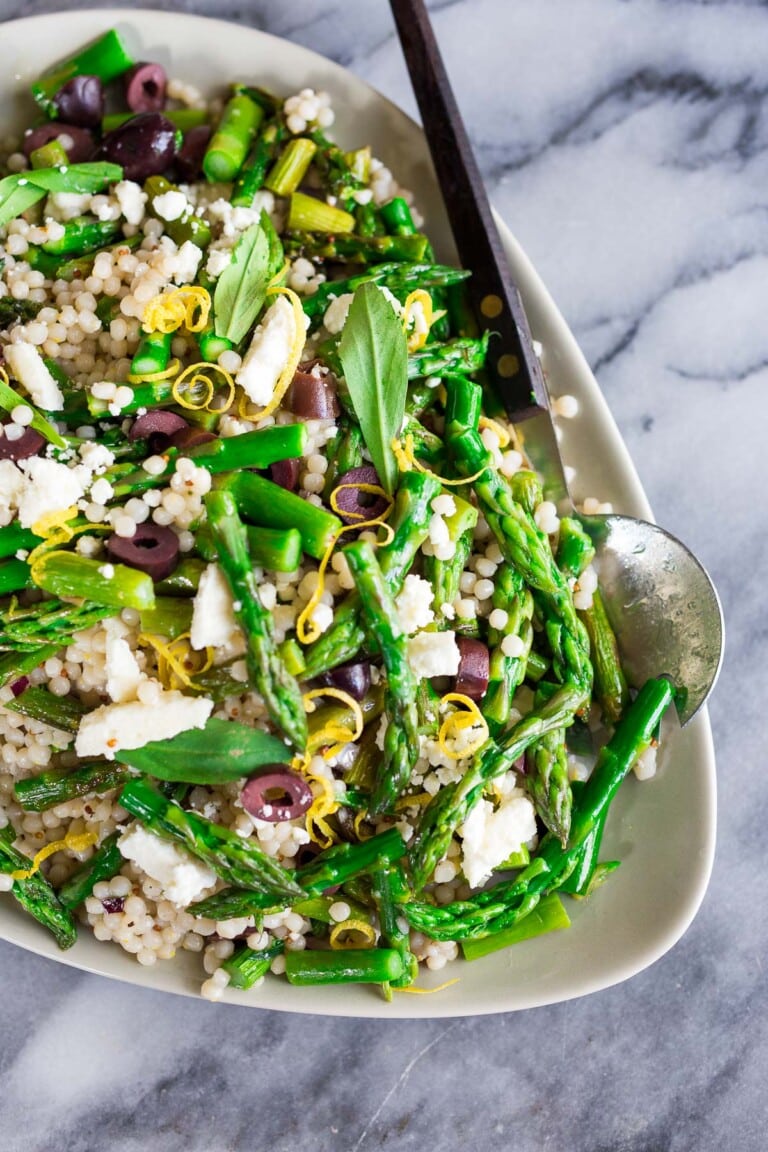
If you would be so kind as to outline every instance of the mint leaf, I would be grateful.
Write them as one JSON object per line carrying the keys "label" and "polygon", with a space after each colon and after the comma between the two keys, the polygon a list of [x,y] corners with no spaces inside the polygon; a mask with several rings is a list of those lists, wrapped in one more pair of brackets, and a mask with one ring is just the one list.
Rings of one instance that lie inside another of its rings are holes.
{"label": "mint leaf", "polygon": [[214,295],[215,332],[217,336],[228,339],[234,344],[239,344],[245,336],[256,319],[263,304],[270,275],[270,246],[268,238],[261,224],[257,223],[250,226],[241,236],[234,249],[232,261],[219,276]]}
{"label": "mint leaf", "polygon": [[288,754],[285,743],[263,731],[238,723],[211,718],[202,729],[192,729],[167,740],[151,742],[138,749],[120,751],[115,754],[115,759],[159,780],[206,785],[219,784],[246,776],[255,769],[271,763],[284,763]]}
{"label": "mint leaf", "polygon": [[404,414],[407,384],[407,340],[402,324],[385,293],[373,283],[365,282],[356,289],[339,344],[339,355],[350,398],[367,447],[383,488],[391,496],[396,488],[398,472],[397,463],[391,448],[391,441],[399,434]]}

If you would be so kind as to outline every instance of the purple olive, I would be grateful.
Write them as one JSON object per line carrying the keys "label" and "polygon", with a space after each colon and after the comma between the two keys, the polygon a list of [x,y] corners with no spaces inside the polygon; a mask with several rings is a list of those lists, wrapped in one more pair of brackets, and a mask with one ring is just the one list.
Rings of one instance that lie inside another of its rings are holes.
{"label": "purple olive", "polygon": [[31,427],[26,427],[19,438],[13,439],[3,432],[0,436],[0,459],[16,461],[28,458],[37,455],[46,443],[45,438]]}
{"label": "purple olive", "polygon": [[171,443],[173,436],[183,430],[190,428],[186,421],[176,413],[164,410],[151,410],[138,417],[134,422],[129,432],[129,439],[133,441],[140,439],[147,439],[150,453],[155,454],[163,452]]}
{"label": "purple olive", "polygon": [[87,161],[93,156],[96,146],[92,133],[86,129],[72,124],[55,121],[40,125],[26,133],[23,139],[22,148],[28,159],[32,152],[56,139],[60,139],[70,163],[79,163]]}
{"label": "purple olive", "polygon": [[14,698],[17,698],[24,693],[30,683],[28,676],[22,676],[11,683],[10,689]]}
{"label": "purple olive", "polygon": [[124,75],[125,95],[127,104],[131,111],[139,113],[161,111],[165,105],[167,77],[165,71],[160,64],[148,62],[138,62]]}
{"label": "purple olive", "polygon": [[244,809],[251,815],[259,819],[273,823],[295,819],[305,813],[312,805],[314,797],[307,781],[287,766],[282,764],[266,765],[256,776],[249,779],[239,795]]}
{"label": "purple olive", "polygon": [[298,459],[287,459],[272,464],[269,468],[270,476],[273,482],[288,491],[295,491],[298,486],[300,466]]}
{"label": "purple olive", "polygon": [[[350,470],[339,477],[335,487],[342,489],[336,493],[335,503],[338,514],[345,524],[354,524],[379,517],[388,507],[387,498],[359,490],[359,484],[380,486],[380,480],[375,469],[369,464]],[[349,484],[352,487],[341,487]]]}
{"label": "purple olive", "polygon": [[170,445],[183,454],[203,444],[211,442],[218,438],[213,434],[201,428],[187,425],[174,433],[170,439]]}
{"label": "purple olive", "polygon": [[106,540],[106,549],[111,559],[147,573],[154,581],[163,580],[175,570],[179,559],[179,544],[177,535],[168,527],[148,522],[136,525],[136,531],[132,537],[122,537],[114,534]]}
{"label": "purple olive", "polygon": [[323,376],[318,376],[299,368],[294,375],[287,401],[287,407],[296,415],[303,419],[322,419],[335,418],[339,413],[339,406],[336,393],[336,379],[329,373]]}
{"label": "purple olive", "polygon": [[125,899],[122,897],[105,897],[101,901],[104,911],[108,914],[120,913],[124,910]]}
{"label": "purple olive", "polygon": [[347,693],[358,701],[362,701],[371,687],[371,676],[370,665],[368,661],[354,661],[349,663],[341,665],[326,673],[321,677],[322,683],[339,689]]}
{"label": "purple olive", "polygon": [[96,75],[77,75],[62,86],[53,98],[58,118],[70,124],[86,128],[98,128],[104,115],[105,97],[102,81]]}
{"label": "purple olive", "polygon": [[210,125],[202,124],[192,128],[185,133],[183,141],[175,159],[175,167],[180,179],[187,182],[196,181],[202,174],[202,163],[213,130]]}
{"label": "purple olive", "polygon": [[100,149],[100,154],[104,159],[122,166],[125,179],[140,182],[150,176],[162,173],[169,167],[174,158],[176,142],[176,129],[168,119],[157,112],[146,112],[133,117],[106,135]]}
{"label": "purple olive", "polygon": [[489,651],[486,645],[480,641],[469,637],[458,637],[457,642],[460,653],[460,661],[456,678],[455,691],[464,695],[475,701],[480,700],[485,694],[488,688],[490,671],[489,666]]}

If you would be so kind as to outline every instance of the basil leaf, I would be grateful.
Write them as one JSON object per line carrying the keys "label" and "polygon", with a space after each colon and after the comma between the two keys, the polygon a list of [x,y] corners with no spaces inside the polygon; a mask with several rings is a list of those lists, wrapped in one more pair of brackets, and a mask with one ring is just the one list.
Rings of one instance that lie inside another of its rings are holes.
{"label": "basil leaf", "polygon": [[407,342],[402,323],[384,292],[371,281],[357,287],[344,327],[339,347],[339,355],[351,402],[360,425],[364,440],[383,487],[392,496],[397,483],[398,468],[390,443],[399,433],[404,416],[407,382]]}
{"label": "basil leaf", "polygon": [[83,194],[88,193],[96,193],[108,184],[122,180],[123,170],[119,165],[106,162],[85,162],[57,167],[33,170],[24,173],[32,184],[50,194],[62,192]]}
{"label": "basil leaf", "polygon": [[8,176],[0,181],[0,225],[4,225],[17,217],[38,201],[44,198],[45,192],[31,183],[26,173],[21,173]]}
{"label": "basil leaf", "polygon": [[261,211],[260,222],[267,239],[269,252],[268,263],[268,278],[270,279],[282,270],[284,262],[284,250],[282,242],[266,210]]}
{"label": "basil leaf", "polygon": [[185,731],[168,740],[151,742],[137,749],[116,752],[115,759],[155,778],[166,781],[205,785],[223,783],[248,775],[255,769],[270,763],[285,763],[288,752],[282,741],[260,730],[238,723],[213,718],[208,720],[204,728]]}
{"label": "basil leaf", "polygon": [[232,260],[218,278],[214,295],[215,332],[217,336],[228,339],[234,344],[239,344],[255,321],[264,301],[269,278],[269,241],[261,225],[257,223],[250,226],[242,235],[235,246]]}

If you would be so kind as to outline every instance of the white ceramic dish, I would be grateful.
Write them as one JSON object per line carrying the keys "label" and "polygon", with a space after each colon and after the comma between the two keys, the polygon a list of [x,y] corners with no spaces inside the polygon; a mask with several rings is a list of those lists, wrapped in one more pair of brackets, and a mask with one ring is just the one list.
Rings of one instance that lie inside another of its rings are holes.
{"label": "white ceramic dish", "polygon": [[[628,780],[616,800],[605,835],[603,859],[620,858],[623,865],[593,900],[568,903],[572,929],[526,943],[470,964],[458,960],[451,970],[419,977],[424,988],[456,975],[460,982],[434,996],[397,995],[390,1005],[366,987],[297,989],[275,978],[249,993],[227,990],[225,1002],[290,1011],[379,1018],[459,1016],[509,1011],[558,1002],[603,989],[631,977],[658,959],[679,940],[698,910],[708,882],[714,853],[716,800],[714,756],[708,719],[704,711],[683,731],[671,724],[656,779],[643,784]],[[333,133],[347,148],[368,142],[404,185],[413,188],[440,256],[451,258],[452,245],[421,129],[401,111],[347,71],[302,47],[235,24],[161,12],[130,13],[124,9],[63,13],[0,25],[4,59],[16,64],[0,76],[0,91],[5,123],[23,124],[33,113],[27,85],[37,73],[110,27],[117,26],[136,50],[138,59],[160,60],[176,76],[211,90],[235,79],[251,80],[286,95],[306,85],[330,90],[338,117]],[[533,332],[546,348],[546,366],[553,393],[576,394],[581,415],[568,423],[563,444],[566,457],[577,469],[577,495],[595,494],[612,501],[617,511],[650,519],[650,508],[614,422],[584,358],[545,287],[507,228],[500,223],[505,249],[526,304]],[[174,960],[146,969],[116,946],[100,943],[83,930],[74,948],[61,954],[49,934],[23,915],[12,899],[0,899],[0,937],[34,952],[87,971],[155,989],[196,996],[202,978],[199,958],[181,951]]]}

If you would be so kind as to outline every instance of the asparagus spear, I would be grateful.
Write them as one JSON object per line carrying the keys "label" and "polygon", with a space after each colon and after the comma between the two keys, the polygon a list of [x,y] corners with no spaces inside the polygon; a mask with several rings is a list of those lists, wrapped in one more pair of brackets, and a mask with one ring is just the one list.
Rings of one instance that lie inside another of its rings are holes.
{"label": "asparagus spear", "polygon": [[327,449],[328,466],[324,491],[324,497],[327,502],[341,475],[360,466],[364,462],[362,453],[364,445],[362,434],[359,425],[343,412],[339,417],[337,433]]}
{"label": "asparagus spear", "polygon": [[86,558],[74,552],[53,551],[47,553],[36,562],[34,569],[34,582],[42,589],[56,596],[77,598],[113,608],[134,608],[140,610],[154,606],[154,592],[152,578],[137,569],[119,564],[111,565],[112,575],[107,577],[102,573],[103,562]]}
{"label": "asparagus spear", "polygon": [[[531,620],[533,612],[533,599],[518,573],[505,563],[496,571],[494,592],[492,598],[493,608],[502,610],[507,613],[507,621],[503,628],[489,627],[488,638],[490,649],[489,685],[483,703],[483,714],[488,722],[491,733],[495,735],[505,728],[509,720],[513,695],[524,678],[533,635]],[[519,655],[507,655],[502,646],[508,636],[519,637]]]}
{"label": "asparagus spear", "polygon": [[77,732],[81,720],[87,709],[76,697],[69,695],[59,698],[42,686],[33,685],[26,688],[22,694],[7,703],[6,708],[49,725],[61,731],[73,733]]}
{"label": "asparagus spear", "polygon": [[272,120],[263,127],[242,167],[235,183],[231,200],[233,207],[251,207],[256,193],[263,186],[267,171],[284,136],[284,130],[278,122]]}
{"label": "asparagus spear", "polygon": [[373,948],[360,950],[346,949],[335,951],[306,950],[286,952],[286,976],[290,984],[301,986],[353,983],[367,983],[390,984],[401,980],[404,975],[404,967],[402,958],[398,950]]}
{"label": "asparagus spear", "polygon": [[410,940],[407,922],[402,921],[399,905],[407,896],[407,888],[401,868],[397,865],[378,867],[372,874],[372,892],[378,909],[382,940],[386,947],[391,948],[399,953],[403,966],[403,975],[391,983],[394,988],[401,988],[410,985],[416,978],[418,971],[418,961],[410,950]]}
{"label": "asparagus spear", "polygon": [[255,134],[263,118],[263,109],[243,92],[237,92],[227,103],[216,131],[210,141],[203,160],[204,174],[209,182],[228,181],[235,179],[242,167]]}
{"label": "asparagus spear", "polygon": [[273,722],[285,735],[293,747],[302,752],[307,740],[307,724],[302,696],[295,678],[288,673],[275,645],[272,615],[262,605],[248,549],[247,533],[238,513],[234,497],[228,491],[210,492],[206,498],[209,522],[219,555],[220,563],[232,591],[236,618],[243,629],[247,643],[246,659],[251,683],[264,699],[267,710]]}
{"label": "asparagus spear", "polygon": [[60,88],[72,78],[79,75],[96,75],[106,84],[129,69],[133,63],[117,32],[112,29],[71,58],[55,67],[37,80],[32,86],[32,95],[48,116],[56,116],[54,98]]}
{"label": "asparagus spear", "polygon": [[284,529],[289,526],[300,533],[304,551],[316,558],[321,558],[342,526],[341,520],[326,510],[318,507],[272,482],[252,472],[241,472],[227,481],[227,486],[233,495],[240,513],[245,519],[266,527]]}
{"label": "asparagus spear", "polygon": [[598,830],[619,787],[638,757],[651,742],[663,715],[675,694],[674,686],[667,679],[653,679],[646,682],[626,711],[609,743],[602,749],[592,775],[579,796],[572,820],[569,840],[565,847],[552,835],[545,837],[538,852],[527,868],[514,879],[474,896],[468,901],[441,906],[415,902],[403,905],[403,913],[411,925],[438,939],[468,939],[488,935],[514,925],[535,908],[543,895],[558,889],[577,867],[582,849],[588,838]]}
{"label": "asparagus spear", "polygon": [[[90,604],[74,605],[56,600],[47,600],[27,608],[9,610],[0,614],[2,629],[0,633],[0,648],[24,652],[38,653],[30,667],[32,668],[69,642],[73,633],[89,628],[106,617],[114,614],[114,606],[102,604]],[[52,644],[54,649],[45,656],[42,652],[46,649]],[[19,666],[9,661],[11,671],[17,670]],[[3,669],[0,680],[7,670],[4,665],[0,665]],[[24,675],[22,671],[16,671],[16,675]]]}
{"label": "asparagus spear", "polygon": [[[38,871],[25,879],[14,880],[11,893],[24,910],[30,914],[53,933],[60,949],[65,950],[75,943],[77,932],[75,922],[67,908],[62,905],[49,883]],[[9,825],[0,830],[0,872],[9,873],[28,869],[31,861],[12,846],[18,833]]]}
{"label": "asparagus spear", "polygon": [[400,625],[394,601],[371,545],[361,540],[345,547],[344,552],[354,576],[367,631],[377,638],[387,675],[385,706],[389,721],[384,736],[383,757],[377,773],[369,810],[374,816],[390,807],[408,784],[413,766],[419,754],[419,722],[416,701],[416,680],[408,661],[407,638]]}
{"label": "asparagus spear", "polygon": [[348,293],[353,293],[360,284],[369,281],[388,288],[394,292],[410,291],[416,288],[427,288],[460,282],[470,275],[467,271],[449,266],[425,263],[389,262],[371,266],[361,273],[341,280],[330,280],[320,285],[312,295],[301,299],[305,314],[313,318],[322,316],[332,298]]}
{"label": "asparagus spear", "polygon": [[[394,532],[392,540],[378,550],[379,563],[390,587],[395,595],[399,591],[421,545],[427,537],[431,515],[431,502],[440,492],[440,482],[429,474],[414,471],[402,475],[396,495],[394,508],[389,522]],[[351,592],[334,611],[334,623],[322,637],[307,649],[305,678],[313,678],[353,658],[365,642],[365,632],[360,621],[360,600],[357,592]]]}
{"label": "asparagus spear", "polygon": [[589,637],[595,674],[595,696],[600,704],[604,717],[609,724],[617,723],[628,701],[628,684],[621,664],[616,637],[608,618],[600,590],[596,589],[593,594],[591,607],[579,612],[579,616],[586,628]]}
{"label": "asparagus spear", "polygon": [[564,729],[557,729],[546,734],[537,741],[526,755],[526,773],[524,779],[525,787],[534,803],[538,816],[549,830],[564,846],[567,842],[572,808],[572,799],[568,771]]}
{"label": "asparagus spear", "polygon": [[253,950],[246,944],[239,945],[228,959],[223,962],[222,967],[230,976],[230,986],[242,990],[248,990],[262,977],[269,971],[272,962],[276,956],[282,954],[285,946],[283,940],[274,940],[263,950]]}
{"label": "asparagus spear", "polygon": [[58,899],[65,908],[72,910],[84,901],[92,892],[94,887],[98,882],[110,879],[118,873],[125,862],[117,846],[121,831],[116,831],[102,842],[89,860],[80,865],[58,891]]}
{"label": "asparagus spear", "polygon": [[[424,259],[428,243],[424,235],[405,236],[362,236],[342,231],[336,224],[336,231],[331,234],[318,231],[288,231],[284,238],[286,252],[290,254],[302,254],[311,259],[319,258],[333,261],[358,263],[366,265],[386,261],[420,262]],[[298,217],[303,222],[306,217]]]}
{"label": "asparagus spear", "polygon": [[454,556],[449,559],[440,559],[434,555],[426,557],[424,565],[425,575],[433,587],[433,605],[435,613],[439,616],[443,604],[452,605],[459,592],[459,582],[472,549],[473,533],[478,517],[477,509],[467,501],[458,496],[454,490],[453,497],[457,510],[445,519],[450,539],[455,546]]}
{"label": "asparagus spear", "polygon": [[125,784],[119,798],[120,804],[152,831],[163,837],[176,840],[211,867],[217,874],[230,883],[266,894],[282,904],[304,894],[288,871],[264,853],[253,843],[191,811],[186,811],[177,804],[165,798],[142,779],[134,779]]}
{"label": "asparagus spear", "polygon": [[113,762],[98,761],[90,763],[83,763],[73,770],[57,768],[49,769],[35,776],[18,781],[14,784],[14,794],[17,801],[27,811],[44,811],[73,799],[93,794],[100,795],[126,783],[134,773],[127,767]]}
{"label": "asparagus spear", "polygon": [[423,812],[420,826],[410,845],[409,856],[417,890],[424,886],[437,863],[445,854],[455,831],[463,822],[487,785],[507,772],[532,743],[547,733],[571,725],[576,712],[588,698],[588,690],[569,683],[561,688],[537,710],[516,723],[498,742],[491,740],[481,749],[460,781],[447,785],[436,795]]}

